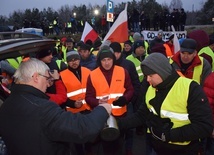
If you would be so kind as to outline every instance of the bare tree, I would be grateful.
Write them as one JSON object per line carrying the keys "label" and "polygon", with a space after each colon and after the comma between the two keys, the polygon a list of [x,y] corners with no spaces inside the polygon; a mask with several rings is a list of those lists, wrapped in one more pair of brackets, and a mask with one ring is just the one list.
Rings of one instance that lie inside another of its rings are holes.
{"label": "bare tree", "polygon": [[177,9],[181,9],[183,6],[183,4],[181,0],[171,0],[169,7],[170,11],[174,10],[173,9],[173,8]]}

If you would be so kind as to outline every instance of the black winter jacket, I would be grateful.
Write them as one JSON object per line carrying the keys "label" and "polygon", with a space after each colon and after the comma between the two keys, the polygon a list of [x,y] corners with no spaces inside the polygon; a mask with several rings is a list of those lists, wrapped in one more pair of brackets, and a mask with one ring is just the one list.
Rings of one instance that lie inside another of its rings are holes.
{"label": "black winter jacket", "polygon": [[94,140],[99,133],[102,129],[108,117],[108,113],[103,107],[99,106],[95,108],[91,113],[87,115],[75,114],[63,110],[55,103],[48,100],[48,96],[39,90],[31,86],[27,85],[18,84],[13,86],[11,95],[9,96],[3,104],[0,109],[0,134],[5,142],[8,149],[9,155],[70,155],[69,150],[69,143],[72,142],[79,143],[83,143],[90,140]]}
{"label": "black winter jacket", "polygon": [[[190,85],[189,96],[187,102],[187,109],[191,123],[187,125],[170,130],[170,141],[177,142],[192,141],[188,146],[184,146],[174,145],[157,140],[153,138],[151,139],[153,146],[157,152],[170,152],[170,150],[176,150],[179,155],[179,150],[185,152],[199,149],[199,139],[202,138],[209,137],[211,134],[213,129],[212,122],[212,113],[207,98],[202,89],[200,85],[199,85],[193,80]],[[121,129],[126,129],[136,127],[142,125],[146,126],[146,122],[150,114],[145,102],[143,102],[140,107],[140,108],[136,113],[131,116],[124,119],[117,120]],[[172,76],[170,76],[163,82],[157,86],[156,96],[150,102],[158,113],[160,110],[162,103],[169,91],[172,87],[179,76],[174,70]],[[179,91],[185,91],[184,89]]]}

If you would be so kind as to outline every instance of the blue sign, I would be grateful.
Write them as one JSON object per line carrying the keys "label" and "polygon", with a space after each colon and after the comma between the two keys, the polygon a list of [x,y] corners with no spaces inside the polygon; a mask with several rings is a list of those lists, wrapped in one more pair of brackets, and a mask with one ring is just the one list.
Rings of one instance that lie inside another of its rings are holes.
{"label": "blue sign", "polygon": [[114,13],[114,8],[113,1],[107,0],[107,12],[112,13]]}

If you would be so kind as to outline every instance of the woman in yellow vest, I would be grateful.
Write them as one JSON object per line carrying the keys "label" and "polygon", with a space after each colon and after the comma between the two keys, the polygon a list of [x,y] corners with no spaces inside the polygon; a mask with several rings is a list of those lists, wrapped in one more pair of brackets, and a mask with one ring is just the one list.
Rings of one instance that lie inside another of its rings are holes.
{"label": "woman in yellow vest", "polygon": [[163,54],[157,53],[152,53],[142,62],[141,67],[144,74],[148,78],[146,78],[150,85],[147,90],[145,98],[145,103],[143,103],[138,111],[133,115],[125,119],[118,120],[119,126],[121,129],[135,127],[141,125],[148,126],[147,136],[147,152],[144,154],[150,154],[148,148],[154,149],[157,155],[197,155],[201,148],[200,139],[205,138],[211,135],[213,129],[212,120],[212,113],[206,96],[203,91],[201,86],[196,82],[190,79],[184,77],[180,77],[174,69],[169,63],[168,59]]}
{"label": "woman in yellow vest", "polygon": [[[99,52],[97,56],[97,61],[98,67],[90,73],[87,83],[86,96],[86,102],[93,108],[99,105],[99,104],[108,103],[112,105],[112,115],[119,118],[124,117],[127,111],[127,105],[131,99],[133,95],[134,90],[128,72],[123,68],[114,64],[116,60],[112,49],[111,49],[107,46],[103,46],[101,50]],[[122,150],[123,146],[122,147],[121,138],[123,137],[121,137],[113,142],[102,142],[103,146],[104,154],[108,153],[111,154],[122,154]]]}

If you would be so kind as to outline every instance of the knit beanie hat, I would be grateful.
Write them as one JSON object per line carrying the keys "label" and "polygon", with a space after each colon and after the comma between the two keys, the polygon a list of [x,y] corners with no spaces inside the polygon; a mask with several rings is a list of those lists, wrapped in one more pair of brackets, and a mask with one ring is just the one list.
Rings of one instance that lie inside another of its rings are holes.
{"label": "knit beanie hat", "polygon": [[120,43],[116,42],[112,42],[110,45],[110,46],[113,50],[115,52],[121,52],[122,49]]}
{"label": "knit beanie hat", "polygon": [[40,59],[50,55],[50,53],[51,55],[53,51],[52,48],[46,48],[41,50],[37,53],[36,54],[36,58]]}
{"label": "knit beanie hat", "polygon": [[80,45],[80,49],[83,50],[89,50],[90,52],[91,46],[89,44],[83,43]]}
{"label": "knit beanie hat", "polygon": [[136,41],[140,40],[141,38],[141,34],[139,32],[135,32],[133,35],[133,40]]}
{"label": "knit beanie hat", "polygon": [[163,36],[163,30],[159,30],[158,32],[158,36],[159,35]]}
{"label": "knit beanie hat", "polygon": [[206,31],[199,29],[201,30],[194,30],[190,32],[187,34],[187,38],[190,38],[195,40],[197,44],[197,46],[196,50],[199,51],[204,47],[209,45],[209,36]]}
{"label": "knit beanie hat", "polygon": [[168,58],[166,58],[163,54],[157,53],[152,53],[141,62],[141,68],[144,75],[158,74],[162,79],[163,81],[167,79],[167,77],[171,75],[172,71],[172,68],[169,62]]}
{"label": "knit beanie hat", "polygon": [[166,55],[166,49],[163,44],[158,43],[154,45],[151,49],[150,53],[160,53],[164,55],[165,57]]}
{"label": "knit beanie hat", "polygon": [[111,42],[110,40],[106,40],[102,42],[101,47],[104,46],[108,46],[112,43]]}
{"label": "knit beanie hat", "polygon": [[67,52],[66,56],[67,62],[68,62],[72,60],[76,60],[76,59],[80,60],[80,56],[78,52],[76,51],[71,51]]}
{"label": "knit beanie hat", "polygon": [[101,46],[102,43],[100,39],[98,38],[94,41],[93,48],[95,49]]}
{"label": "knit beanie hat", "polygon": [[133,49],[134,53],[136,49],[137,48],[141,46],[143,46],[145,49],[145,45],[143,40],[137,40],[139,41],[135,41],[133,45]]}
{"label": "knit beanie hat", "polygon": [[97,63],[100,67],[101,63],[101,60],[108,57],[108,58],[112,58],[114,62],[114,64],[116,60],[113,49],[106,45],[104,46],[102,46],[98,53],[97,58]]}

